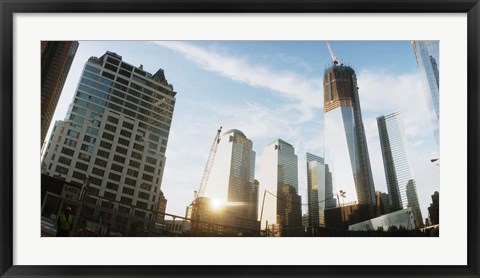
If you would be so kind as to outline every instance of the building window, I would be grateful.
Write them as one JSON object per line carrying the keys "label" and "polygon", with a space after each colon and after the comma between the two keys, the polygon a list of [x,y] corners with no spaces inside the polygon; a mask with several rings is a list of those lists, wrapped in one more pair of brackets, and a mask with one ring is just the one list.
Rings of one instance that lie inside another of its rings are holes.
{"label": "building window", "polygon": [[83,181],[84,179],[85,181],[86,176],[85,174],[78,172],[74,171],[72,177]]}
{"label": "building window", "polygon": [[150,196],[150,194],[143,192],[138,192],[138,198],[144,199],[145,200],[149,200]]}
{"label": "building window", "polygon": [[91,156],[84,153],[79,153],[78,158],[85,161],[89,162],[91,158]]}
{"label": "building window", "polygon": [[107,163],[108,162],[99,158],[96,158],[95,163],[97,165],[102,167],[106,167]]}
{"label": "building window", "polygon": [[101,148],[102,147],[110,150],[112,146],[112,144],[102,140],[100,143]]}
{"label": "building window", "polygon": [[92,169],[92,173],[99,176],[103,177],[103,176],[105,172],[105,171],[95,167]]}
{"label": "building window", "polygon": [[[65,165],[70,166],[71,162],[71,159],[61,156],[60,156],[58,160],[58,162]],[[54,160],[54,156],[52,154],[52,160]]]}
{"label": "building window", "polygon": [[111,179],[111,180],[119,182],[121,177],[122,176],[112,173],[109,174],[109,179]]}
{"label": "building window", "polygon": [[88,169],[88,165],[80,162],[77,162],[75,166],[76,168],[80,170],[87,171]]}
{"label": "building window", "polygon": [[133,148],[137,150],[142,151],[144,150],[144,147],[142,145],[135,143],[134,142]]}
{"label": "building window", "polygon": [[61,174],[67,175],[68,173],[68,169],[64,167],[58,165],[57,167],[56,165],[55,172],[57,172]]}
{"label": "building window", "polygon": [[82,144],[81,149],[81,150],[85,151],[89,153],[92,153],[93,151],[93,146],[88,145],[86,144]]}
{"label": "building window", "polygon": [[147,155],[146,162],[147,162],[151,164],[156,165],[157,161],[155,158],[149,157]]}
{"label": "building window", "polygon": [[115,200],[116,196],[116,194],[108,191],[105,191],[103,195],[103,197],[109,200]]}
{"label": "building window", "polygon": [[132,185],[130,186],[134,186],[136,185],[136,181],[133,179],[129,178],[125,178],[125,184]]}
{"label": "building window", "polygon": [[155,168],[147,165],[145,165],[144,168],[145,171],[153,174],[155,170]]}
{"label": "building window", "polygon": [[107,132],[103,132],[102,137],[102,138],[112,141],[114,140],[114,135]]}
{"label": "building window", "polygon": [[[123,145],[128,146],[129,144],[129,140],[121,138],[119,138],[118,141],[118,143]],[[124,154],[126,154],[125,152]]]}
{"label": "building window", "polygon": [[124,121],[122,125],[124,127],[131,130],[133,129],[134,125],[128,122]]}
{"label": "building window", "polygon": [[153,180],[153,176],[145,174],[143,174],[142,179],[147,181],[152,182]]}
{"label": "building window", "polygon": [[112,170],[122,173],[123,169],[123,167],[119,165],[115,164],[112,163],[111,168]]}
{"label": "building window", "polygon": [[138,175],[138,171],[136,171],[132,169],[129,168],[127,171],[127,175],[135,177],[139,176]]}
{"label": "building window", "polygon": [[96,142],[96,138],[86,135],[84,137],[84,141],[89,143],[94,144]]}
{"label": "building window", "polygon": [[74,137],[72,138],[77,138],[79,137],[79,133],[76,131],[72,130],[68,130],[67,132],[67,136]]}
{"label": "building window", "polygon": [[108,159],[110,153],[106,151],[102,150],[98,150],[97,155]]}
{"label": "building window", "polygon": [[119,186],[118,184],[110,182],[107,181],[106,188],[114,191],[117,191]]}
{"label": "building window", "polygon": [[136,159],[141,160],[142,158],[142,154],[132,151],[131,156]]}
{"label": "building window", "polygon": [[125,158],[121,156],[117,155],[114,155],[114,156],[113,160],[117,162],[123,163],[125,162]]}
{"label": "building window", "polygon": [[123,193],[129,195],[133,196],[134,192],[134,189],[128,188],[129,187],[124,187],[122,191]]}
{"label": "building window", "polygon": [[116,152],[126,155],[128,150],[125,148],[118,146],[117,145]]}
{"label": "building window", "polygon": [[129,165],[137,169],[139,169],[140,165],[140,163],[136,161],[132,160],[130,160]]}
{"label": "building window", "polygon": [[131,138],[132,134],[132,133],[126,130],[124,130],[122,129],[120,133],[121,135],[127,137],[127,138]]}
{"label": "building window", "polygon": [[69,156],[73,156],[74,152],[75,151],[64,147],[63,147],[61,151],[61,153],[65,154]]}
{"label": "building window", "polygon": [[132,199],[124,196],[122,196],[120,200],[120,202],[127,205],[131,205],[132,201]]}
{"label": "building window", "polygon": [[86,132],[90,134],[95,136],[98,135],[98,129],[91,127],[87,127],[87,128]]}

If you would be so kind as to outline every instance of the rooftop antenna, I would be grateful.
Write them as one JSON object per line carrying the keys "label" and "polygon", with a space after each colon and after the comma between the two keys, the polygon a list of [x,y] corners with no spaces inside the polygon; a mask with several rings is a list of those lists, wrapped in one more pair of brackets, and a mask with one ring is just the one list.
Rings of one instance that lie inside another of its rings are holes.
{"label": "rooftop antenna", "polygon": [[338,58],[332,50],[330,45],[328,41],[326,41],[327,47],[329,51],[331,57],[334,64],[335,65],[341,64],[339,65],[343,66],[343,62]]}

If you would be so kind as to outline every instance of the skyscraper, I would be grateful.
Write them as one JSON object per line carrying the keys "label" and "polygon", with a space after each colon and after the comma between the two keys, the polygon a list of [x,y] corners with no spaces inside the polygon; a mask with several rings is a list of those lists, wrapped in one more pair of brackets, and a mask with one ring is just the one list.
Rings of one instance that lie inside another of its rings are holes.
{"label": "skyscraper", "polygon": [[54,113],[70,68],[79,45],[78,41],[41,41],[41,144],[43,145],[46,136]]}
{"label": "skyscraper", "polygon": [[[240,225],[250,229],[257,229],[258,205],[258,182],[254,179],[255,171],[255,153],[252,149],[253,145],[252,141],[247,138],[244,133],[236,129],[231,129],[223,133],[218,145],[207,182],[202,197],[206,197],[223,206],[222,210],[228,210],[233,212],[237,218],[237,223],[244,223]],[[227,225],[233,223],[223,223]]]}
{"label": "skyscraper", "polygon": [[266,228],[266,223],[277,231],[286,226],[301,227],[301,211],[300,196],[298,196],[298,159],[293,146],[281,139],[277,139],[265,147],[260,167],[260,196],[265,196],[265,198],[260,198],[261,205],[260,206],[261,226],[262,230]]}
{"label": "skyscraper", "polygon": [[[56,122],[43,159],[42,172],[51,176],[58,176],[74,184],[88,186],[87,203],[94,204],[100,208],[104,206],[115,209],[127,215],[133,215],[141,220],[153,219],[157,211],[164,209],[166,201],[161,190],[162,180],[165,163],[165,155],[174,108],[176,93],[165,78],[162,68],[153,75],[143,70],[142,66],[136,67],[124,62],[121,56],[107,51],[102,57],[90,57],[85,65],[72,101],[68,110],[65,120]],[[102,223],[124,223],[130,221],[123,216],[105,212]],[[114,206],[108,205],[106,200],[113,202]]]}
{"label": "skyscraper", "polygon": [[439,41],[412,41],[412,44],[414,52],[419,69],[423,85],[425,98],[430,115],[431,120],[434,127],[434,134],[436,138],[438,147],[439,139]]}
{"label": "skyscraper", "polygon": [[340,190],[346,191],[348,200],[357,200],[359,204],[370,206],[373,214],[373,208],[375,205],[375,191],[370,163],[366,138],[362,118],[357,85],[356,75],[353,69],[342,64],[334,63],[334,65],[324,71],[324,106],[325,128],[325,164],[328,164],[332,179],[333,186],[336,193]]}
{"label": "skyscraper", "polygon": [[395,211],[411,207],[417,227],[422,225],[423,221],[421,214],[415,180],[412,173],[407,154],[406,141],[401,115],[398,111],[390,114],[378,117],[377,121],[379,132],[383,159],[388,192],[392,207],[392,211]]}
{"label": "skyscraper", "polygon": [[326,205],[326,199],[332,197],[331,194],[327,197],[326,192],[327,192],[325,180],[325,166],[323,158],[306,152],[307,172],[307,182],[308,204],[308,212],[309,226],[314,226],[325,225],[325,221],[324,212]]}

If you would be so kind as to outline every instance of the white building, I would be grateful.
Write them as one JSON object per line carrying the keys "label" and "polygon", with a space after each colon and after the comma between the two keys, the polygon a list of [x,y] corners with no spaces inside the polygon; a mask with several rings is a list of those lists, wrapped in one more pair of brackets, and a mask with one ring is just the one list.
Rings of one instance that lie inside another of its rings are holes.
{"label": "white building", "polygon": [[[136,67],[122,61],[122,57],[112,52],[106,52],[103,56],[90,58],[86,63],[71,104],[64,121],[56,122],[42,161],[42,172],[51,176],[59,176],[68,182],[79,184],[85,184],[88,176],[89,186],[87,201],[101,207],[105,206],[142,219],[153,219],[158,208],[159,201],[162,197],[161,190],[162,178],[165,165],[165,155],[175,102],[176,93],[165,78],[162,68],[153,75],[143,70],[142,66]],[[104,222],[129,224],[121,216],[107,213],[102,215]]]}

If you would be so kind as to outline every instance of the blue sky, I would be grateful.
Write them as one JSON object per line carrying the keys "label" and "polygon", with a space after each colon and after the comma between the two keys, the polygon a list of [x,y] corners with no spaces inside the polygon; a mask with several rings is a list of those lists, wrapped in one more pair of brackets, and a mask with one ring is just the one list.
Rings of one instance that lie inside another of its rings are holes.
{"label": "blue sky", "polygon": [[[305,152],[323,156],[323,71],[332,64],[325,41],[160,41],[156,42],[136,41],[81,41],[53,120],[63,120],[74,93],[84,63],[91,56],[101,56],[108,50],[121,55],[126,62],[138,66],[142,64],[145,70],[154,73],[159,68],[164,68],[167,81],[173,85],[177,95],[170,136],[166,154],[167,159],[162,188],[168,201],[166,212],[184,216],[186,206],[193,200],[193,191],[198,189],[213,139],[219,126],[223,126],[224,130],[234,128],[242,130],[253,143],[256,154],[256,177],[259,172],[259,162],[265,146],[278,137],[294,145],[299,159],[299,191],[303,203],[307,202],[306,185]],[[434,191],[439,190],[439,167],[431,163],[430,159],[438,156],[413,50],[409,41],[368,42],[358,41],[331,41],[331,46],[336,54],[344,63],[353,67],[357,74],[361,106],[376,189],[387,192],[376,122],[376,117],[395,111],[403,112],[410,161],[416,181],[423,217],[428,217],[427,209]]]}

